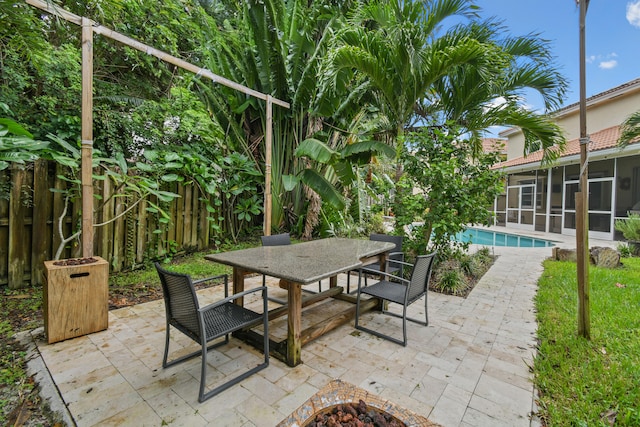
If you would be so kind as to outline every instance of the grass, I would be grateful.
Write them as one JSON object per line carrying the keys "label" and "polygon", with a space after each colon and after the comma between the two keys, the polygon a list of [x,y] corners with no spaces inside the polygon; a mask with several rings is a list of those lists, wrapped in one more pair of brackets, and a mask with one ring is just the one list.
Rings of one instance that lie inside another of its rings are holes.
{"label": "grass", "polygon": [[577,336],[577,291],[576,264],[568,262],[545,261],[545,270],[539,282],[539,288],[536,300],[538,322],[539,350],[534,369],[536,386],[540,392],[539,415],[547,426],[640,426],[640,258],[623,258],[623,267],[616,269],[590,267],[590,319],[591,341]]}
{"label": "grass", "polygon": [[[219,264],[204,259],[204,256],[213,252],[211,251],[194,253],[187,256],[177,257],[161,265],[170,266],[171,271],[189,274],[195,279],[226,273],[230,274],[232,268]],[[158,276],[154,267],[150,265],[143,269],[121,273],[110,274],[110,287],[117,287],[130,286],[133,284],[145,284],[158,282]]]}

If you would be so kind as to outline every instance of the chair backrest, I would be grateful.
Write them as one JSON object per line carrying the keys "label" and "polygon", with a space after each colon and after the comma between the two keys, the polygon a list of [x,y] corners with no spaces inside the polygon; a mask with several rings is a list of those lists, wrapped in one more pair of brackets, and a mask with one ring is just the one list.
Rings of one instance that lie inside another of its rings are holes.
{"label": "chair backrest", "polygon": [[409,285],[407,301],[409,304],[420,297],[428,290],[432,267],[436,252],[430,254],[417,256],[413,269]]}
{"label": "chair backrest", "polygon": [[[370,235],[370,240],[374,241],[389,242],[395,244],[395,248],[389,252],[401,253],[402,251],[403,236],[390,235],[384,234],[378,234],[374,233]],[[401,256],[397,255],[394,255],[389,258],[401,260]]]}
{"label": "chair backrest", "polygon": [[273,235],[267,236],[262,236],[261,238],[263,246],[274,246],[291,245],[290,233],[282,233],[280,234]]}
{"label": "chair backrest", "polygon": [[200,325],[198,317],[198,313],[199,305],[195,290],[190,276],[186,274],[175,273],[164,269],[156,261],[155,266],[160,278],[166,310],[167,323],[172,325],[196,341],[200,343]]}

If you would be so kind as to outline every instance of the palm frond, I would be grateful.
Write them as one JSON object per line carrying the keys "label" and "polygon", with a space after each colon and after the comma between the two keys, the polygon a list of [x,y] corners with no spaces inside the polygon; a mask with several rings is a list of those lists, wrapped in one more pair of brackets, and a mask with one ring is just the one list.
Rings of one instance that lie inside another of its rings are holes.
{"label": "palm frond", "polygon": [[640,111],[637,111],[629,116],[623,123],[621,128],[621,132],[620,136],[618,140],[618,146],[624,147],[631,143],[637,142],[640,138]]}

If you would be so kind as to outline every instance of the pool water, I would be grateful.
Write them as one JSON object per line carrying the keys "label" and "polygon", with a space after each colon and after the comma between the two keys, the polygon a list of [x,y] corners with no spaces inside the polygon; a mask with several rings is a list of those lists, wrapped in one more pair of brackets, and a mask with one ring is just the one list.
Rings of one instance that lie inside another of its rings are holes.
{"label": "pool water", "polygon": [[471,228],[469,228],[465,231],[457,234],[455,239],[460,242],[467,242],[480,245],[493,246],[522,247],[550,247],[555,245],[555,242],[543,239],[539,239],[507,233]]}

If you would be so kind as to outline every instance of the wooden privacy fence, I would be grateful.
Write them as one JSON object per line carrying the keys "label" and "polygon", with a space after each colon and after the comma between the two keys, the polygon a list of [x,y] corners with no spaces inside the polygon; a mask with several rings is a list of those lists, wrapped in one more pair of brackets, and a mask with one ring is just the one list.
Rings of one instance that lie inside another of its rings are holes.
{"label": "wooden privacy fence", "polygon": [[[58,178],[56,163],[39,160],[23,168],[15,166],[0,172],[0,286],[8,285],[12,289],[29,285],[41,285],[44,280],[44,261],[52,259],[62,241],[58,232],[58,221],[64,210],[64,194],[50,191],[51,188],[65,189],[68,183]],[[101,208],[93,214],[96,225],[113,219],[106,225],[95,228],[94,254],[108,260],[112,273],[128,269],[149,259],[184,250],[201,250],[208,246],[210,229],[206,204],[196,186],[174,184],[164,189],[181,195],[170,204],[163,204],[172,221],[168,224],[161,224],[155,216],[146,211],[147,202],[143,201],[120,218],[112,220],[126,210],[128,202],[123,198],[108,198],[114,191],[109,179],[94,182],[94,193],[109,201],[103,205],[96,203]],[[80,228],[81,202],[77,202],[69,206],[62,223],[65,238]],[[80,240],[76,239],[66,245],[61,258],[81,257]]]}

